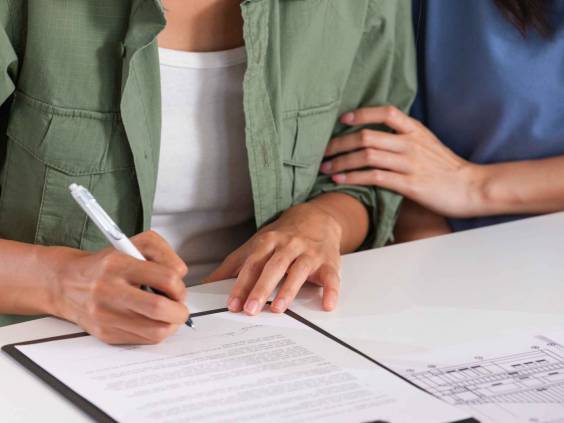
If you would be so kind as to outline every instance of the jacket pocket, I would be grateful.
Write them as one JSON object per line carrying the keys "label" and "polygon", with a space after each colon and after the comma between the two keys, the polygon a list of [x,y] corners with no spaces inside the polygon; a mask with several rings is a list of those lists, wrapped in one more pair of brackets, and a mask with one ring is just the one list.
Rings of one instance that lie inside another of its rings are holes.
{"label": "jacket pocket", "polygon": [[96,249],[106,245],[106,241],[74,201],[67,187],[72,183],[77,183],[89,188],[109,214],[129,233],[134,233],[138,223],[140,207],[133,163],[126,136],[118,114],[65,109],[46,104],[17,92],[13,106],[7,131],[8,144],[6,161],[2,172],[3,188],[0,200],[0,237],[46,245],[64,245],[77,248]]}
{"label": "jacket pocket", "polygon": [[338,113],[338,102],[332,102],[326,105],[286,113],[283,125],[282,155],[284,167],[285,195],[292,200],[288,202],[292,205],[306,202],[319,174],[319,168],[323,158],[324,152],[334,130]]}

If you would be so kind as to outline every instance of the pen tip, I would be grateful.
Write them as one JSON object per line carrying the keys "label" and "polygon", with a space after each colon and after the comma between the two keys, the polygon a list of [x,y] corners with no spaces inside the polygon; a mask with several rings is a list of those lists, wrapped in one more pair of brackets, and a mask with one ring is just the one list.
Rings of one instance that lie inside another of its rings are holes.
{"label": "pen tip", "polygon": [[186,323],[186,325],[195,330],[195,326],[193,321],[190,317]]}

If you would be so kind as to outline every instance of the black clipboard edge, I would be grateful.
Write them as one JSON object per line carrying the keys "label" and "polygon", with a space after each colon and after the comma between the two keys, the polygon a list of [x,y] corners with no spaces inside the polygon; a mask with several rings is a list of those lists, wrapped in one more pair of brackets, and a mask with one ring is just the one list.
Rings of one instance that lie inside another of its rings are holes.
{"label": "black clipboard edge", "polygon": [[[322,334],[335,342],[365,358],[371,362],[409,384],[431,396],[437,398],[423,388],[414,383],[400,374],[364,353],[328,332],[299,315],[291,310],[287,310],[285,313],[309,327]],[[449,423],[480,423],[479,421],[473,418],[463,420]]]}
{"label": "black clipboard edge", "polygon": [[[29,371],[38,377],[44,382],[96,421],[102,423],[119,423],[91,402],[73,390],[33,361],[23,353],[16,348],[22,346],[68,339],[90,336],[87,332],[78,333],[42,339],[23,342],[3,346],[1,349],[13,358]],[[325,336],[344,347],[356,353],[390,373],[429,395],[433,395],[424,389],[398,373],[333,335],[294,312],[289,309],[284,313]],[[208,315],[221,313],[230,311],[226,308],[221,308],[192,314],[191,317],[195,318]],[[444,422],[447,423],[481,423],[474,418],[470,418],[454,422]]]}
{"label": "black clipboard edge", "polygon": [[[117,421],[98,407],[84,397],[80,395],[32,360],[16,347],[22,346],[56,341],[91,336],[85,332],[77,333],[22,342],[2,346],[2,350],[35,376],[53,389],[64,398],[69,401],[80,410],[99,423],[118,423]],[[192,314],[191,317],[197,317],[229,311],[226,307]]]}
{"label": "black clipboard edge", "polygon": [[90,336],[86,333],[82,332],[68,335],[55,337],[34,341],[30,341],[7,345],[2,347],[2,350],[14,359],[35,376],[48,385],[63,397],[74,405],[80,410],[98,422],[103,423],[117,423],[117,421],[107,414],[101,409],[73,390],[39,365],[32,360],[16,347],[54,341]]}

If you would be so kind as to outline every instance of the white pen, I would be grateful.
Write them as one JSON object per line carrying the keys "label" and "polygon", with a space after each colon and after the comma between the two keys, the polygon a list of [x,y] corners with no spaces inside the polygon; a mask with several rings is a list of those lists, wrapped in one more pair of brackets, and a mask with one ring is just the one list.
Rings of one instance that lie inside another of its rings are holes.
{"label": "white pen", "polygon": [[[88,216],[100,230],[116,250],[128,255],[139,260],[146,261],[146,259],[142,254],[129,239],[99,204],[90,192],[82,186],[73,183],[69,187],[71,194],[75,200]],[[164,295],[148,287],[143,287],[144,290],[160,295]],[[195,327],[191,318],[185,324],[193,329]]]}

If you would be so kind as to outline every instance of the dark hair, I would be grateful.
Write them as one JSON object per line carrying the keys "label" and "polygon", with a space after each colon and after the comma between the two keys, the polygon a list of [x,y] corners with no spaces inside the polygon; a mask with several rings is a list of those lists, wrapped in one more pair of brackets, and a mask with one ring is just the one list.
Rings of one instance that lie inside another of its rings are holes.
{"label": "dark hair", "polygon": [[494,0],[503,13],[521,33],[525,37],[531,29],[538,31],[543,36],[549,37],[553,33],[548,20],[547,5],[547,0]]}

